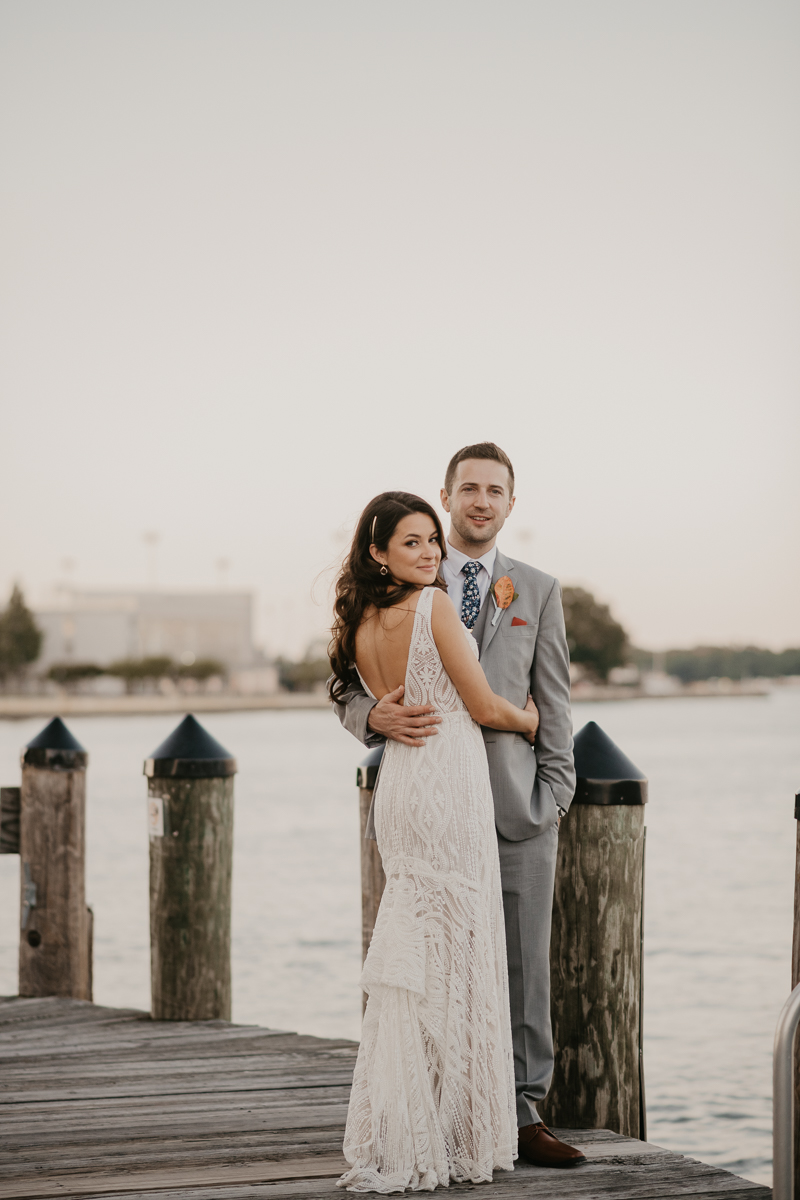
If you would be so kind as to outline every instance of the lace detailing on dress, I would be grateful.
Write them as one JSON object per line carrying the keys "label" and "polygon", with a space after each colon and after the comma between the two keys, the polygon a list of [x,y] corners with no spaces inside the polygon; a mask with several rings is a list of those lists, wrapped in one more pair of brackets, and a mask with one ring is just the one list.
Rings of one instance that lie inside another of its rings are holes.
{"label": "lace detailing on dress", "polygon": [[422,748],[388,742],[375,801],[376,832],[387,880],[361,982],[368,997],[345,1134],[344,1153],[352,1168],[338,1182],[353,1191],[429,1190],[452,1181],[490,1181],[493,1169],[512,1169],[517,1135],[503,912],[493,807],[483,739],[442,665],[431,631],[432,587],[420,595],[413,628],[405,685],[406,704],[434,704],[446,718]]}

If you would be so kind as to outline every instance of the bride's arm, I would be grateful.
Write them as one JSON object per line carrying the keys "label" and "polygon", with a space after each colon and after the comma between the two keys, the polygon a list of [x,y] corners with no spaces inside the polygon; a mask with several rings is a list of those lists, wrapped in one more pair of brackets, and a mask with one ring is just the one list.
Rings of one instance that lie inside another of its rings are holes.
{"label": "bride's arm", "polygon": [[473,719],[483,726],[500,730],[519,732],[532,739],[539,724],[538,712],[532,702],[524,709],[519,709],[509,701],[493,692],[488,683],[482,668],[469,647],[454,606],[445,593],[437,591],[434,595],[431,616],[433,636],[445,669],[460,695]]}

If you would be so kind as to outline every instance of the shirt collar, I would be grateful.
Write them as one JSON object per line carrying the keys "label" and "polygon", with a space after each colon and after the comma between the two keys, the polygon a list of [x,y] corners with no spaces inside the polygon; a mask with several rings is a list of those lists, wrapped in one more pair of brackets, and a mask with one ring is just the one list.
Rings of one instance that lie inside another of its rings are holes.
{"label": "shirt collar", "polygon": [[472,559],[455,548],[447,541],[447,556],[446,563],[456,575],[460,573],[467,562],[476,561],[486,570],[491,580],[493,574],[497,551],[496,545],[483,556],[477,559]]}

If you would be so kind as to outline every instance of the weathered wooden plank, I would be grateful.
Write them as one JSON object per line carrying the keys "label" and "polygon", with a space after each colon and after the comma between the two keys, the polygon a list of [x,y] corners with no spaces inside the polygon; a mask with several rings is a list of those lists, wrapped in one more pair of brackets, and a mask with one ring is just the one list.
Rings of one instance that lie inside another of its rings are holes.
{"label": "weathered wooden plank", "polygon": [[220,1129],[237,1129],[237,1123],[250,1115],[277,1130],[282,1116],[296,1126],[297,1115],[308,1112],[307,1124],[323,1121],[327,1124],[337,1121],[339,1114],[347,1114],[349,1087],[338,1087],[318,1091],[298,1090],[291,1092],[255,1092],[251,1094],[231,1093],[223,1104],[211,1094],[196,1097],[183,1096],[178,1103],[149,1098],[94,1103],[81,1101],[63,1105],[15,1105],[3,1112],[1,1145],[14,1136],[25,1136],[25,1130],[63,1130],[80,1129],[82,1122],[97,1130],[125,1128],[126,1121],[132,1129],[157,1128],[160,1122],[169,1121],[172,1126],[184,1128],[193,1123],[200,1129],[216,1126]]}
{"label": "weathered wooden plank", "polygon": [[[15,1185],[14,1194],[17,1200],[44,1200],[55,1195],[85,1196],[146,1194],[156,1192],[163,1197],[166,1190],[179,1189],[182,1195],[190,1188],[196,1195],[220,1195],[220,1189],[231,1189],[230,1195],[259,1195],[257,1191],[236,1185],[280,1184],[294,1181],[313,1182],[317,1195],[343,1195],[335,1186],[335,1180],[346,1165],[340,1154],[315,1161],[302,1160],[277,1164],[251,1163],[232,1168],[193,1168],[135,1172],[116,1177],[98,1174],[63,1176],[48,1181],[32,1180]],[[585,1167],[578,1176],[573,1172],[553,1178],[554,1172],[541,1172],[523,1167],[512,1173],[498,1173],[493,1183],[480,1185],[481,1197],[499,1197],[509,1200],[513,1197],[536,1196],[543,1200],[561,1200],[579,1194],[589,1200],[595,1197],[641,1197],[653,1200],[674,1196],[695,1197],[730,1195],[739,1200],[769,1196],[768,1189],[750,1186],[730,1188],[727,1180],[704,1178],[698,1191],[698,1176],[669,1172],[659,1178],[615,1178],[613,1185],[607,1176],[588,1179]],[[474,1185],[450,1185],[455,1192],[474,1191]],[[278,1195],[285,1194],[278,1185],[265,1194]],[[321,1188],[321,1180],[328,1180],[328,1187]],[[576,1181],[585,1186],[575,1189]]]}
{"label": "weathered wooden plank", "polygon": [[24,1177],[28,1169],[41,1173],[45,1169],[93,1171],[103,1169],[124,1169],[131,1160],[141,1168],[166,1164],[177,1166],[204,1162],[220,1164],[239,1161],[296,1159],[340,1152],[342,1143],[342,1126],[327,1128],[306,1128],[295,1131],[278,1130],[244,1134],[229,1133],[222,1136],[208,1135],[198,1139],[187,1138],[135,1139],[66,1143],[58,1141],[43,1146],[40,1141],[19,1148],[0,1164],[0,1178]]}
{"label": "weathered wooden plank", "polygon": [[[0,1011],[19,1018],[0,1025],[0,1071],[6,1092],[0,1106],[0,1194],[22,1200],[46,1200],[58,1196],[118,1200],[276,1200],[291,1196],[315,1200],[344,1195],[334,1184],[343,1167],[341,1144],[356,1044],[223,1023],[155,1023],[137,1012],[116,1021],[114,1012],[71,1001],[5,1001]],[[539,1200],[696,1200],[731,1195],[731,1200],[767,1200],[769,1192],[731,1174],[606,1130],[564,1133],[591,1161],[575,1172],[538,1171],[525,1165],[480,1187],[481,1200],[516,1200],[534,1196]],[[476,1190],[474,1185],[451,1185],[450,1194]],[[30,1002],[39,1008],[30,1019]]]}
{"label": "weathered wooden plank", "polygon": [[313,1076],[333,1081],[335,1076],[351,1076],[354,1058],[326,1060],[323,1055],[320,1062],[309,1061],[308,1065],[288,1057],[275,1064],[251,1064],[246,1058],[238,1068],[232,1061],[209,1060],[209,1064],[190,1059],[186,1064],[174,1063],[127,1064],[116,1062],[95,1065],[94,1070],[33,1070],[29,1079],[23,1073],[5,1071],[0,1088],[3,1103],[11,1102],[12,1094],[21,1093],[21,1098],[33,1099],[33,1094],[43,1088],[52,1100],[54,1091],[65,1089],[114,1086],[123,1078],[132,1085],[150,1083],[152,1091],[161,1090],[170,1082],[183,1085],[195,1083],[202,1088],[209,1079],[221,1082],[238,1080],[250,1086],[253,1080],[263,1078],[268,1081],[293,1077],[309,1079]]}
{"label": "weathered wooden plank", "polygon": [[141,1096],[77,1099],[66,1101],[24,1101],[0,1106],[5,1120],[14,1121],[19,1116],[26,1120],[35,1119],[38,1114],[49,1119],[63,1112],[73,1114],[80,1118],[95,1114],[110,1114],[120,1112],[148,1112],[161,1102],[165,1108],[186,1110],[191,1105],[198,1111],[236,1107],[247,1107],[261,1104],[271,1107],[282,1104],[321,1103],[327,1098],[348,1099],[350,1083],[325,1083],[319,1087],[307,1086],[300,1080],[295,1086],[265,1089],[242,1086],[238,1092],[226,1093],[224,1100],[217,1098],[214,1089],[207,1087],[196,1092],[171,1094],[149,1093]]}
{"label": "weathered wooden plank", "polygon": [[[282,1053],[298,1056],[327,1056],[342,1057],[357,1050],[357,1042],[342,1039],[325,1041],[307,1039],[299,1035],[275,1032],[267,1036],[231,1039],[226,1037],[199,1039],[177,1036],[173,1044],[164,1039],[131,1038],[121,1033],[116,1041],[109,1039],[85,1039],[86,1044],[94,1045],[96,1052],[91,1058],[92,1064],[100,1059],[111,1061],[116,1057],[123,1061],[145,1060],[148,1055],[150,1061],[219,1058],[231,1059],[261,1055],[271,1058]],[[66,1052],[62,1053],[62,1047],[41,1041],[31,1045],[31,1052],[26,1056],[32,1067],[36,1067],[35,1058],[39,1058],[44,1065],[63,1061],[70,1065],[74,1057],[68,1042]],[[18,1044],[11,1046],[12,1053],[6,1056],[5,1047],[0,1046],[0,1060],[12,1066]]]}
{"label": "weathered wooden plank", "polygon": [[[111,1118],[104,1118],[102,1112],[93,1114],[92,1123],[95,1136],[118,1136],[126,1129],[135,1137],[157,1136],[167,1122],[184,1136],[201,1136],[207,1133],[228,1130],[254,1131],[271,1129],[298,1130],[314,1124],[323,1127],[344,1126],[347,1110],[347,1101],[326,1103],[277,1106],[271,1111],[260,1105],[247,1109],[239,1107],[232,1111],[209,1107],[205,1112],[185,1112],[165,1109],[159,1111],[139,1113],[124,1111]],[[75,1114],[68,1119],[58,1119],[54,1113],[47,1118],[33,1123],[23,1118],[19,1122],[3,1121],[5,1127],[0,1147],[11,1150],[24,1138],[27,1145],[31,1135],[44,1139],[73,1137],[78,1140],[84,1139],[88,1114]]]}
{"label": "weathered wooden plank", "polygon": [[133,1018],[125,1022],[108,1021],[101,1024],[79,1021],[71,1022],[63,1027],[55,1020],[39,1023],[8,1023],[6,1029],[0,1032],[0,1046],[28,1042],[32,1045],[41,1045],[57,1031],[66,1043],[96,1039],[99,1044],[112,1044],[115,1037],[120,1036],[133,1042],[148,1041],[158,1042],[175,1038],[179,1044],[185,1037],[193,1038],[201,1042],[212,1041],[218,1033],[224,1041],[264,1040],[276,1036],[303,1038],[310,1037],[284,1030],[232,1025],[225,1023],[180,1023],[155,1022],[148,1019]]}
{"label": "weathered wooden plank", "polygon": [[[156,1194],[159,1200],[287,1200],[332,1200],[337,1197],[341,1200],[346,1194],[336,1187],[335,1177],[320,1179],[304,1179],[233,1185],[216,1185],[161,1190],[157,1192],[113,1191],[93,1195],[92,1200],[119,1200],[122,1194],[129,1200],[150,1200]],[[696,1180],[667,1177],[649,1184],[642,1178],[616,1179],[610,1187],[599,1174],[591,1180],[591,1190],[581,1190],[584,1200],[669,1200],[676,1196],[684,1200],[702,1200],[706,1197],[730,1195],[732,1200],[769,1200],[770,1190],[738,1180],[741,1187],[706,1190],[705,1186],[698,1190]],[[537,1170],[526,1165],[510,1173],[497,1173],[493,1182],[485,1184],[451,1184],[447,1194],[453,1196],[477,1193],[481,1200],[566,1200],[575,1195],[574,1184],[580,1176],[585,1182],[589,1168],[569,1172]],[[54,1191],[50,1196],[62,1194]]]}
{"label": "weathered wooden plank", "polygon": [[2,1062],[3,1074],[0,1080],[0,1092],[9,1084],[38,1086],[37,1081],[52,1080],[55,1087],[64,1082],[105,1078],[116,1071],[125,1073],[127,1077],[179,1077],[214,1073],[223,1074],[227,1071],[245,1071],[251,1074],[260,1071],[268,1073],[286,1070],[352,1069],[357,1049],[354,1042],[351,1048],[313,1053],[305,1050],[294,1053],[284,1050],[271,1054],[264,1053],[262,1049],[249,1054],[229,1054],[221,1057],[218,1050],[216,1054],[200,1057],[195,1055],[154,1057],[140,1052],[127,1055],[93,1055],[91,1061],[47,1055],[41,1056],[38,1062],[30,1059],[22,1063]]}
{"label": "weathered wooden plank", "polygon": [[253,1071],[271,1072],[273,1068],[296,1072],[352,1069],[355,1059],[353,1052],[288,1053],[272,1058],[261,1053],[233,1054],[221,1061],[218,1055],[153,1055],[148,1051],[126,1054],[91,1056],[91,1063],[88,1054],[58,1058],[54,1055],[51,1063],[46,1055],[11,1060],[0,1057],[0,1077],[6,1086],[37,1087],[51,1079],[54,1086],[85,1080],[88,1084],[92,1079],[122,1075],[132,1078],[145,1077],[147,1069],[159,1077],[174,1074],[177,1079],[195,1073],[200,1077],[213,1072],[213,1064],[222,1062],[220,1074],[248,1070],[250,1062],[254,1064]]}
{"label": "weathered wooden plank", "polygon": [[49,1087],[47,1079],[40,1079],[25,1087],[10,1084],[0,1103],[0,1111],[18,1104],[60,1103],[65,1102],[192,1094],[216,1090],[235,1092],[271,1091],[304,1087],[350,1086],[353,1068],[346,1064],[321,1064],[316,1068],[312,1065],[305,1070],[297,1065],[276,1071],[265,1070],[234,1072],[154,1072],[150,1078],[139,1074],[129,1076],[123,1071],[110,1071],[108,1080],[56,1077]]}
{"label": "weathered wooden plank", "polygon": [[154,1079],[139,1081],[129,1078],[102,1087],[98,1083],[83,1085],[76,1083],[66,1086],[55,1084],[50,1088],[33,1088],[3,1091],[0,1112],[8,1104],[86,1100],[103,1100],[113,1098],[158,1097],[163,1098],[205,1093],[231,1093],[285,1090],[292,1088],[339,1086],[350,1087],[353,1072],[339,1067],[328,1071],[311,1069],[300,1074],[295,1071],[253,1072],[206,1074],[192,1073],[184,1080],[171,1073],[164,1074],[157,1083]]}
{"label": "weathered wooden plank", "polygon": [[[151,1044],[144,1040],[128,1045],[95,1044],[96,1052],[85,1065],[93,1067],[101,1060],[108,1063],[118,1060],[122,1063],[149,1062],[175,1062],[217,1060],[236,1061],[243,1058],[276,1060],[281,1055],[293,1058],[297,1061],[342,1058],[355,1054],[358,1045],[354,1042],[324,1043],[320,1046],[304,1044],[299,1038],[280,1038],[276,1035],[274,1039],[242,1039],[232,1042],[222,1038],[216,1043],[195,1045],[179,1040],[173,1046],[160,1042]],[[20,1062],[18,1069],[22,1072],[42,1066],[56,1066],[61,1062],[69,1070],[80,1069],[71,1052],[62,1054],[59,1048],[48,1049],[41,1045],[34,1053],[27,1054],[25,1063]],[[6,1056],[0,1051],[0,1059],[13,1071],[15,1055]]]}
{"label": "weathered wooden plank", "polygon": [[178,1034],[172,1044],[165,1038],[133,1038],[126,1034],[120,1035],[117,1040],[84,1039],[66,1041],[60,1046],[50,1046],[43,1040],[26,1044],[19,1042],[0,1047],[0,1062],[13,1068],[15,1060],[35,1067],[37,1058],[44,1064],[72,1061],[76,1054],[86,1055],[91,1049],[91,1061],[132,1061],[142,1059],[174,1061],[193,1058],[199,1059],[224,1057],[229,1058],[284,1052],[301,1056],[310,1055],[316,1058],[318,1054],[331,1055],[338,1051],[342,1058],[355,1043],[349,1042],[333,1042],[319,1046],[310,1045],[297,1038],[276,1034],[272,1038],[231,1038],[224,1035],[215,1041],[204,1038]]}
{"label": "weathered wooden plank", "polygon": [[73,998],[50,995],[42,997],[17,996],[0,996],[0,1022],[9,1013],[17,1012],[25,1014],[26,1019],[35,1019],[38,1014],[58,1012],[63,1015],[73,1013],[82,1013],[86,1019],[99,1021],[110,1015],[120,1019],[132,1013],[138,1016],[149,1017],[145,1010],[130,1008],[119,1008],[106,1006]]}
{"label": "weathered wooden plank", "polygon": [[343,1157],[341,1153],[324,1158],[289,1161],[279,1163],[261,1162],[225,1167],[207,1167],[201,1170],[196,1167],[167,1168],[151,1171],[132,1171],[128,1169],[122,1177],[105,1174],[59,1175],[46,1181],[40,1180],[21,1181],[13,1185],[15,1200],[32,1200],[54,1196],[91,1196],[101,1192],[116,1194],[129,1192],[135,1188],[141,1191],[161,1191],[166,1188],[183,1187],[208,1188],[254,1181],[259,1183],[273,1180],[308,1179],[339,1176],[347,1166]]}
{"label": "weathered wooden plank", "polygon": [[[144,1047],[156,1052],[160,1049],[171,1056],[182,1049],[188,1051],[195,1047],[195,1053],[202,1054],[203,1047],[207,1045],[210,1053],[219,1054],[221,1045],[228,1043],[235,1044],[245,1052],[247,1045],[254,1043],[261,1044],[270,1036],[278,1036],[277,1032],[273,1035],[265,1034],[264,1038],[256,1038],[223,1030],[215,1049],[207,1034],[193,1034],[176,1031],[174,1042],[170,1043],[168,1033],[160,1032],[150,1037],[134,1036],[127,1030],[117,1038],[96,1039],[89,1037],[66,1039],[57,1048],[57,1053],[65,1055],[84,1054],[118,1047],[122,1050],[134,1051]],[[0,1050],[0,1062],[23,1058],[47,1057],[47,1039],[28,1039],[24,1041],[20,1038],[16,1041],[8,1041]]]}
{"label": "weathered wooden plank", "polygon": [[[167,1125],[183,1136],[202,1135],[209,1131],[231,1132],[264,1129],[296,1129],[317,1124],[326,1127],[345,1124],[348,1098],[319,1096],[315,1101],[279,1098],[272,1103],[235,1102],[228,1106],[193,1104],[190,1109],[166,1105],[146,1106],[138,1110],[128,1105],[107,1116],[100,1107],[92,1111],[75,1111],[63,1116],[57,1113],[13,1113],[3,1120],[4,1126],[0,1150],[13,1149],[15,1144],[31,1144],[33,1138],[47,1134],[72,1139],[77,1135],[89,1139],[119,1135],[127,1127],[134,1137],[156,1136]],[[92,1136],[81,1135],[81,1127],[91,1124]]]}

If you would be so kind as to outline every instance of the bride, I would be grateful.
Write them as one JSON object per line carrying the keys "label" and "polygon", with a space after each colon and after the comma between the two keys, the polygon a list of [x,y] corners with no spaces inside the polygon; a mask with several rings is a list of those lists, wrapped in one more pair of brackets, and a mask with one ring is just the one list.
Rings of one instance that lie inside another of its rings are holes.
{"label": "bride", "polygon": [[533,742],[539,716],[530,698],[523,711],[490,690],[478,660],[477,644],[460,620],[438,573],[446,547],[440,521],[428,502],[405,492],[386,492],[365,508],[337,583],[331,658],[331,698],[339,703],[357,674],[366,690],[378,699],[403,684],[408,705],[433,704],[441,718],[437,735],[416,746],[388,741],[375,794],[373,819],[387,882],[360,982],[368,996],[345,1133],[344,1154],[351,1168],[338,1183],[352,1191],[432,1190],[451,1181],[489,1182],[494,1169],[512,1170],[517,1153],[517,1123],[500,872],[487,760],[479,725],[517,732]]}

